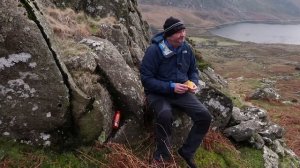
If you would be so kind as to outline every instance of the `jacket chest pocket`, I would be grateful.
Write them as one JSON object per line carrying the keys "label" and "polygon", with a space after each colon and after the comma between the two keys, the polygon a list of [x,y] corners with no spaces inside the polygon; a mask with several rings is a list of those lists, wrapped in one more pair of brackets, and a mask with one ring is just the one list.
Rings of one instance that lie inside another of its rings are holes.
{"label": "jacket chest pocket", "polygon": [[179,61],[181,65],[181,66],[179,70],[183,73],[187,73],[189,69],[190,65],[190,59],[189,61],[188,57],[181,57],[183,58]]}

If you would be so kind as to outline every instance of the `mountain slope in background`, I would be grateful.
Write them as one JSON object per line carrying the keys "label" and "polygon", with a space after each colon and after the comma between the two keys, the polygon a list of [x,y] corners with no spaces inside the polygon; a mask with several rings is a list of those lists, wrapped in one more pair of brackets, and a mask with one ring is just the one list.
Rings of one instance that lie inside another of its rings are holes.
{"label": "mountain slope in background", "polygon": [[155,28],[160,28],[162,23],[163,22],[158,20],[165,20],[165,18],[171,15],[183,19],[185,23],[192,26],[209,28],[217,25],[240,21],[248,21],[271,22],[283,22],[300,21],[300,0],[245,0],[241,1],[237,0],[230,0],[226,1],[220,0],[189,0],[187,1],[171,0],[164,1],[160,0],[139,0],[140,9],[142,12],[146,20]]}
{"label": "mountain slope in background", "polygon": [[227,1],[219,0],[190,0],[186,1],[176,0],[169,0],[165,1],[159,0],[141,0],[139,1],[143,4],[154,4],[167,6],[182,7],[191,9],[195,9],[222,10],[226,8],[229,9],[236,11],[238,13],[242,14],[245,12],[257,12],[273,14],[283,14],[298,17],[300,16],[300,2],[296,0],[242,0],[244,1],[232,0]]}

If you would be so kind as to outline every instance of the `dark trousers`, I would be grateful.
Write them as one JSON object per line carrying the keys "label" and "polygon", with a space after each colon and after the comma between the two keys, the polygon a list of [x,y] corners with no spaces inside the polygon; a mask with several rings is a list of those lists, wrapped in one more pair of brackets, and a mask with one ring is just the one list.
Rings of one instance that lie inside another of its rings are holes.
{"label": "dark trousers", "polygon": [[148,102],[150,106],[154,111],[156,120],[155,127],[156,139],[157,147],[154,153],[154,158],[158,160],[162,158],[167,160],[170,159],[170,141],[172,126],[173,118],[172,111],[172,107],[178,107],[184,111],[191,118],[194,123],[189,133],[187,138],[181,148],[183,154],[188,158],[193,157],[197,149],[201,143],[203,139],[209,128],[212,118],[207,109],[197,98],[194,94],[190,93],[186,93],[184,94],[177,94],[165,96],[164,95],[152,94],[147,95]]}

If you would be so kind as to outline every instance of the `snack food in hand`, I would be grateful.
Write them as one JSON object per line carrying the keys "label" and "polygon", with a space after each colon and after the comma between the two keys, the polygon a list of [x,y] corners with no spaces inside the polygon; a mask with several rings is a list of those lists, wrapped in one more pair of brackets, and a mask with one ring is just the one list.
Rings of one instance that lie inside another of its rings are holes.
{"label": "snack food in hand", "polygon": [[188,86],[189,89],[194,89],[195,85],[192,81],[189,80],[184,83],[184,84]]}

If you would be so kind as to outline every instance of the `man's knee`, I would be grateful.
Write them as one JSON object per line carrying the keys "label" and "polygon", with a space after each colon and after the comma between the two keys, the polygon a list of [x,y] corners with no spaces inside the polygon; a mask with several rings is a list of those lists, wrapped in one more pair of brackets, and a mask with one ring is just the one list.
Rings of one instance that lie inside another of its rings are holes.
{"label": "man's knee", "polygon": [[196,116],[197,116],[195,120],[195,121],[199,121],[209,123],[211,123],[212,119],[212,117],[210,113],[207,108],[202,108],[200,112],[198,112]]}

